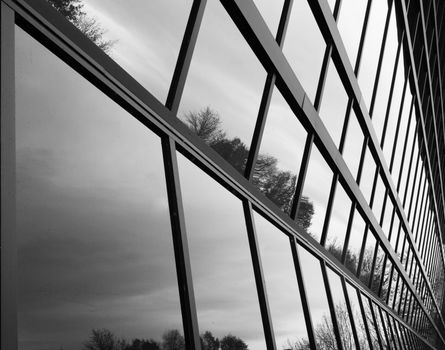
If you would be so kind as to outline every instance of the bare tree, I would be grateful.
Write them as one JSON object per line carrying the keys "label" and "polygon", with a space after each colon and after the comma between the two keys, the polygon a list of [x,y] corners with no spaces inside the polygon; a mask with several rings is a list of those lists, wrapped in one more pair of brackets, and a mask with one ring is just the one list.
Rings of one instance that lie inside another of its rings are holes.
{"label": "bare tree", "polygon": [[94,43],[105,52],[109,54],[116,41],[114,40],[105,40],[104,35],[106,32],[94,17],[88,16],[84,10],[84,5],[81,0],[47,0],[52,6],[72,23]]}

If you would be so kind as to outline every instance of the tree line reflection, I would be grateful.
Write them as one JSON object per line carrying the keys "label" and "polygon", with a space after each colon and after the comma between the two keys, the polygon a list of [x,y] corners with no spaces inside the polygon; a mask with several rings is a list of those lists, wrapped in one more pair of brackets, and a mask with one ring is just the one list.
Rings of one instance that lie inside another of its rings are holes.
{"label": "tree line reflection", "polygon": [[[100,329],[92,329],[88,340],[84,342],[82,350],[185,350],[185,339],[177,329],[173,329],[165,331],[162,336],[162,340],[158,341],[151,338],[147,339],[141,338],[136,338],[129,340],[117,336],[110,330],[104,328]],[[227,334],[220,339],[216,337],[210,331],[206,331],[200,335],[201,350],[248,350],[247,344],[240,338],[231,334]]]}

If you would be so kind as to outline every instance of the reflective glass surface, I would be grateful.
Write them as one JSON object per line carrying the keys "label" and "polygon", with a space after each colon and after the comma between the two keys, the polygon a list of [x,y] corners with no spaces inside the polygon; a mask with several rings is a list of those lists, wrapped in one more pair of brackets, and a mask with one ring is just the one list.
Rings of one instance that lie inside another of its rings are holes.
{"label": "reflective glass surface", "polygon": [[205,11],[179,109],[178,116],[191,130],[201,138],[236,169],[242,173],[250,144],[266,77],[266,72],[219,1],[213,0],[207,2]]}
{"label": "reflective glass surface", "polygon": [[376,219],[380,222],[382,212],[383,208],[383,203],[385,195],[386,189],[380,174],[377,175],[377,180],[374,192],[374,198],[372,206],[371,206]]}
{"label": "reflective glass surface", "polygon": [[[403,144],[403,141],[396,140],[395,136],[397,125],[399,118],[400,108],[404,106],[401,105],[402,100],[403,90],[404,82],[405,84],[404,59],[403,50],[401,50],[399,55],[392,97],[391,99],[387,121],[385,137],[383,148],[383,152],[386,159],[387,164],[390,164],[392,152],[395,144]],[[404,138],[400,138],[401,140]],[[408,106],[405,107],[409,108]]]}
{"label": "reflective glass surface", "polygon": [[186,226],[199,328],[201,333],[208,331],[221,342],[229,336],[233,336],[243,341],[250,349],[266,349],[265,345],[261,318],[248,240],[243,212],[240,200],[222,187],[183,156],[179,156],[178,161]]}
{"label": "reflective glass surface", "polygon": [[[165,102],[188,18],[192,2],[190,0],[178,2],[174,0],[150,1],[141,1],[133,0],[121,1],[84,0],[80,2],[73,2],[72,6],[81,6],[79,11],[62,11],[71,21],[97,45],[109,55],[151,93],[163,102]],[[67,8],[63,5],[64,1],[47,0],[52,4],[56,4],[57,9],[62,10]],[[170,25],[164,25],[167,20]]]}
{"label": "reflective glass surface", "polygon": [[362,293],[361,297],[365,316],[368,327],[373,349],[381,349],[380,342],[379,330],[374,320],[374,316],[372,312],[369,298],[365,296]]}
{"label": "reflective glass surface", "polygon": [[350,233],[348,245],[345,249],[347,249],[345,265],[351,272],[355,273],[357,268],[358,263],[362,246],[364,235],[365,226],[365,222],[361,214],[360,214],[356,208],[354,215]]}
{"label": "reflective glass surface", "polygon": [[366,0],[343,0],[341,5],[338,22],[338,29],[345,46],[352,67],[354,68],[356,58],[361,34],[362,30],[365,13],[367,2]]}
{"label": "reflective glass surface", "polygon": [[284,212],[289,212],[292,204],[298,174],[299,174],[301,161],[303,154],[307,133],[278,90],[275,87],[271,100],[259,153],[257,161],[254,169],[252,182],[258,187],[262,193],[280,207]]}
{"label": "reflective glass surface", "polygon": [[18,261],[18,318],[19,348],[24,350],[53,349],[76,350],[94,344],[94,340],[102,337],[111,341],[131,343],[138,340],[151,339],[151,345],[163,346],[174,336],[184,349],[179,299],[161,150],[159,138],[130,115],[21,30],[16,29],[16,145]]}
{"label": "reflective glass surface", "polygon": [[300,264],[303,276],[304,283],[311,316],[312,325],[314,330],[315,340],[319,349],[337,349],[337,346],[328,304],[321,268],[320,261],[313,255],[305,249],[298,245],[298,252]]}
{"label": "reflective glass surface", "polygon": [[372,4],[367,26],[367,30],[365,38],[365,41],[361,57],[361,61],[360,70],[358,76],[358,82],[365,102],[369,110],[374,85],[378,62],[385,24],[386,17],[388,10],[388,6],[386,1],[373,1]]}
{"label": "reflective glass surface", "polygon": [[368,282],[371,274],[373,258],[376,245],[376,240],[374,236],[369,229],[367,232],[366,244],[363,253],[361,268],[359,270],[359,277],[366,285]]}
{"label": "reflective glass surface", "polygon": [[264,276],[271,314],[276,344],[278,349],[286,348],[301,342],[307,341],[307,333],[306,328],[295,271],[295,267],[288,237],[260,215],[255,212],[254,216],[257,235]]}
{"label": "reflective glass surface", "polygon": [[338,147],[339,145],[344,123],[346,109],[348,100],[348,96],[335,66],[333,62],[331,61],[328,68],[324,90],[319,113],[321,118],[334,142]]}
{"label": "reflective glass surface", "polygon": [[366,200],[370,203],[371,194],[372,192],[373,184],[376,168],[376,164],[374,159],[368,146],[364,158],[362,172],[359,186]]}
{"label": "reflective glass surface", "polygon": [[317,87],[326,45],[322,35],[317,24],[307,1],[297,1],[293,3],[291,15],[289,21],[286,38],[284,42],[283,51],[291,66],[311,101],[314,102]]}
{"label": "reflective glass surface", "polygon": [[340,338],[344,349],[352,349],[356,348],[356,346],[353,334],[352,329],[349,312],[348,311],[341,281],[340,276],[329,268],[327,270],[330,288],[335,310],[335,313],[339,330]]}
{"label": "reflective glass surface", "polygon": [[347,283],[346,284],[347,292],[352,313],[352,316],[359,343],[360,349],[366,350],[370,349],[366,331],[366,327],[362,312],[361,311],[358,297],[356,288]]}
{"label": "reflective glass surface", "polygon": [[327,232],[326,244],[325,245],[328,250],[340,261],[342,256],[346,232],[351,204],[351,200],[340,183],[337,183],[329,224]]}
{"label": "reflective glass surface", "polygon": [[342,152],[343,157],[350,171],[354,178],[358,177],[357,176],[362,150],[362,147],[364,138],[362,130],[358,122],[355,112],[351,109],[344,146]]}
{"label": "reflective glass surface", "polygon": [[[323,227],[328,199],[332,180],[332,172],[325,160],[315,145],[313,145],[309,160],[305,182],[303,187],[302,196],[312,203],[313,207],[313,213],[310,225],[307,230],[311,236],[318,240],[320,239]],[[297,214],[301,216],[302,212]]]}
{"label": "reflective glass surface", "polygon": [[391,15],[385,45],[385,47],[378,84],[374,108],[372,115],[372,122],[378,138],[382,140],[382,135],[388,102],[391,84],[396,60],[397,46],[397,31],[395,11],[394,6],[392,6]]}

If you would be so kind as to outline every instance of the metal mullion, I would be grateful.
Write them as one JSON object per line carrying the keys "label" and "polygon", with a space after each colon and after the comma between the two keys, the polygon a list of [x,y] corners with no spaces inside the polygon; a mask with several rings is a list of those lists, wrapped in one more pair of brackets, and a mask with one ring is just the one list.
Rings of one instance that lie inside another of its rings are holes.
{"label": "metal mullion", "polygon": [[356,202],[352,200],[350,211],[348,218],[348,220],[343,248],[343,250],[341,258],[341,263],[345,264],[349,242],[354,216],[356,206]]}
{"label": "metal mullion", "polygon": [[[401,9],[403,17],[404,24],[406,30],[408,27],[406,9],[405,5],[402,0],[401,3]],[[410,59],[412,64],[414,63],[412,47],[412,44],[409,35],[406,36],[407,40],[406,41],[409,49]],[[425,126],[423,115],[421,109],[419,109],[421,126],[421,127],[424,132]],[[414,88],[416,92],[417,99],[419,99],[419,87],[418,87],[416,79],[413,79],[414,84]],[[431,177],[431,171],[431,166],[429,153],[430,152],[426,151],[427,164],[429,168],[430,172],[429,171]],[[433,194],[434,200],[434,206],[436,213],[438,213],[438,209],[437,202],[435,194]],[[444,195],[442,191],[442,203],[445,203]],[[413,72],[415,73],[415,67],[413,67]],[[416,74],[413,75],[414,78]]]}
{"label": "metal mullion", "polygon": [[[405,79],[402,91],[402,97],[401,99],[397,122],[394,140],[397,140],[399,134],[401,121],[403,116],[402,115],[403,110],[404,108],[404,104],[407,92],[407,87],[410,74],[410,69],[409,67],[405,78]],[[389,166],[389,170],[392,175],[393,173],[393,168],[394,162],[397,146],[397,142],[394,142],[394,144],[392,148],[391,157]]]}
{"label": "metal mullion", "polygon": [[357,270],[355,274],[359,279],[360,276],[361,266],[363,262],[363,257],[366,246],[367,237],[369,230],[369,226],[367,222],[365,224],[365,228],[363,236],[362,244],[360,249],[359,262],[358,260]]}
{"label": "metal mullion", "polygon": [[[421,157],[420,155],[420,151],[419,149],[417,156],[416,164],[414,168],[415,169],[413,181],[410,186],[409,179],[410,172],[412,168],[411,169],[411,166],[409,171],[406,185],[403,198],[403,206],[408,205],[408,221],[410,218],[412,204],[412,200],[415,190],[417,175],[419,171]],[[411,186],[411,188],[410,203],[406,203],[408,191]]]}
{"label": "metal mullion", "polygon": [[436,34],[435,39],[436,48],[437,56],[436,54],[437,59],[438,79],[437,78],[439,88],[440,90],[440,99],[441,103],[439,103],[440,107],[441,107],[442,123],[442,139],[445,139],[445,114],[443,100],[442,96],[444,96],[443,93],[442,82],[440,78],[441,76],[441,68],[439,62],[439,36],[441,32],[438,31],[437,16],[438,12],[437,11],[436,0],[432,0],[433,16],[435,30]]}
{"label": "metal mullion", "polygon": [[18,333],[17,326],[17,305],[18,301],[17,292],[18,271],[17,262],[17,247],[15,203],[16,199],[16,164],[15,99],[15,12],[2,1],[0,6],[0,24],[1,28],[0,53],[1,71],[0,84],[1,96],[0,109],[1,113],[0,124],[0,140],[1,144],[0,153],[0,161],[1,173],[0,177],[1,187],[1,294],[1,349],[17,349],[18,343],[17,337]]}
{"label": "metal mullion", "polygon": [[325,216],[320,243],[323,246],[325,246],[328,231],[331,217],[333,204],[338,183],[338,173],[334,173],[331,184],[328,202],[327,204]]}
{"label": "metal mullion", "polygon": [[376,318],[379,317],[380,319],[380,324],[381,324],[384,335],[386,342],[389,348],[391,344],[389,338],[387,331],[383,318],[383,314],[381,308],[376,305],[377,306],[376,317]]}
{"label": "metal mullion", "polygon": [[374,0],[368,0],[363,23],[361,33],[361,35],[358,48],[356,61],[354,70],[355,76],[358,76],[360,70],[361,58],[362,53],[364,45],[366,39],[366,35],[368,28],[369,15],[371,10],[372,2]]}
{"label": "metal mullion", "polygon": [[359,302],[360,311],[362,316],[362,318],[364,321],[365,330],[369,346],[371,350],[374,350],[372,344],[373,344],[369,329],[368,320],[368,318],[365,312],[362,299],[362,295],[358,289],[354,288]]}
{"label": "metal mullion", "polygon": [[[425,193],[427,192],[426,183],[427,183],[426,176],[419,184],[417,191],[417,196],[414,202],[415,202],[415,208],[412,219],[412,231],[415,235],[416,233],[416,223],[417,225],[419,218],[420,220],[420,212],[422,211],[424,204]],[[422,194],[420,202],[419,201],[420,192],[422,192]],[[424,171],[421,174],[421,180],[423,176]]]}
{"label": "metal mullion", "polygon": [[[398,289],[400,288],[399,283],[399,282],[401,278],[398,274],[397,278],[396,283],[394,290],[394,295],[391,307],[393,309],[397,308],[396,307],[397,294],[401,296],[401,294],[398,294]],[[400,304],[400,297],[398,301]],[[399,292],[401,293],[401,291]]]}
{"label": "metal mullion", "polygon": [[306,327],[310,346],[312,350],[316,350],[317,348],[315,338],[314,329],[309,308],[309,305],[306,294],[306,290],[304,280],[302,273],[301,268],[297,246],[297,240],[293,237],[289,237],[290,244],[292,253],[294,266],[296,274],[299,289],[301,300],[303,312],[306,323]]}
{"label": "metal mullion", "polygon": [[193,53],[195,47],[207,0],[194,0],[192,5],[179,52],[166,101],[165,106],[172,111],[175,116],[177,114],[180,102],[183,92]]}
{"label": "metal mullion", "polygon": [[290,217],[294,220],[297,218],[301,196],[302,196],[303,187],[305,182],[308,166],[312,150],[313,145],[314,133],[308,133],[305,141],[305,145],[302,158],[300,169],[297,180],[295,192],[290,212]]}
{"label": "metal mullion", "polygon": [[[430,92],[432,95],[432,81],[431,70],[429,60],[427,41],[426,34],[425,22],[424,11],[423,0],[419,0],[420,2],[420,15],[422,23],[422,30],[424,41],[425,47],[427,74],[429,85]],[[434,131],[434,139],[436,146],[436,153],[438,157],[437,163],[441,164],[439,152],[438,137],[436,123],[436,117],[433,108],[432,110],[433,115],[432,115]],[[442,199],[444,202],[444,193],[442,172],[439,166],[439,175],[440,183],[442,191]]]}
{"label": "metal mullion", "polygon": [[369,110],[369,115],[372,119],[374,109],[378,86],[380,78],[380,74],[383,61],[384,52],[386,47],[386,42],[387,36],[391,15],[392,9],[394,1],[390,0],[388,2],[388,9],[386,18],[385,23],[384,34],[383,32],[382,42],[380,50],[378,62],[374,84]]}
{"label": "metal mullion", "polygon": [[426,212],[424,216],[421,229],[419,233],[418,234],[419,238],[418,241],[418,245],[422,260],[424,260],[424,246],[426,239],[429,235],[428,228],[429,219],[430,215],[431,212],[429,208],[429,203],[426,207]]}
{"label": "metal mullion", "polygon": [[[341,169],[342,175],[347,186],[346,190],[357,198],[361,209],[371,222],[378,235],[384,236],[377,226],[368,206],[355,181],[347,170],[347,166],[338,154],[335,146],[309,100],[305,98],[302,88],[286,60],[271,36],[264,22],[258,20],[260,16],[257,9],[249,2],[238,0],[226,0],[222,3],[238,27],[242,28],[249,27],[249,36],[245,31],[243,35],[256,54],[265,66],[272,66],[278,71],[277,85],[290,106],[295,109],[302,108],[304,113],[300,115],[303,124],[317,132],[317,142],[321,142],[321,151],[334,166]],[[314,3],[310,3],[317,20],[321,20],[321,27],[327,26],[331,29],[333,19],[331,15],[330,20],[327,16],[329,10],[327,3]],[[341,77],[346,72],[349,78],[350,66],[346,67],[337,66]],[[346,56],[343,45],[336,46],[335,55]],[[346,89],[358,89],[356,84],[349,80]],[[360,105],[360,113],[367,115],[364,106]],[[338,30],[333,28],[333,32],[337,41]],[[389,245],[385,236],[384,241],[387,248]],[[383,159],[382,153],[373,149]],[[326,37],[326,27],[322,30]],[[390,173],[385,167],[385,174]],[[321,10],[323,18],[319,19]],[[393,256],[392,248],[388,248]],[[375,140],[375,135],[371,131],[372,136]],[[334,62],[339,60],[334,57]],[[391,186],[393,192],[393,186],[390,181]],[[387,181],[389,177],[385,176]],[[402,271],[404,278],[406,277]]]}
{"label": "metal mullion", "polygon": [[[430,210],[428,214],[427,221],[427,231],[425,231],[429,234],[433,234],[431,231],[431,229],[433,221],[433,214],[431,210]],[[426,236],[423,240],[421,249],[421,253],[422,259],[425,259],[426,247]]]}
{"label": "metal mullion", "polygon": [[252,207],[250,202],[244,199],[243,204],[243,208],[245,220],[252,261],[258,296],[262,320],[263,328],[267,349],[276,350],[276,345],[275,341],[272,321],[269,308],[266,287],[264,279],[262,266],[260,253],[258,245],[256,230],[252,212]]}
{"label": "metal mullion", "polygon": [[403,39],[405,32],[402,32],[400,41],[399,41],[396,53],[395,62],[394,62],[392,78],[391,79],[390,90],[387,103],[384,122],[382,132],[380,144],[380,147],[383,151],[384,144],[386,137],[387,126],[389,117],[389,113],[391,109],[393,93],[394,93],[395,79],[396,81],[397,71],[398,66],[400,63],[400,56],[402,45]]}
{"label": "metal mullion", "polygon": [[337,343],[338,350],[343,350],[343,345],[341,339],[341,337],[338,325],[337,317],[335,311],[335,306],[332,295],[330,287],[329,279],[328,279],[326,262],[322,259],[320,262],[322,274],[323,279],[325,288],[326,295],[330,311],[330,315],[332,320],[332,324]]}
{"label": "metal mullion", "polygon": [[[270,71],[267,76],[260,104],[256,122],[248,155],[244,172],[244,175],[250,182],[253,176],[254,169],[258,156],[266,122],[268,112],[276,79],[276,74]],[[283,8],[280,19],[275,39],[279,46],[282,47],[284,42],[293,3],[293,0],[284,0]]]}
{"label": "metal mullion", "polygon": [[[428,232],[428,230],[423,231],[423,227],[421,233],[419,234],[420,236],[418,241],[418,245],[422,260],[424,260],[425,244]],[[431,217],[431,212],[428,207],[428,211],[424,220],[427,230],[428,228],[430,223]],[[421,234],[423,232],[425,233],[423,234]]]}
{"label": "metal mullion", "polygon": [[[402,151],[402,155],[400,167],[398,174],[397,184],[396,189],[398,193],[400,189],[400,185],[405,162],[407,148],[408,139],[410,134],[411,122],[415,118],[412,113],[414,105],[414,100],[412,97],[410,107],[410,111],[408,117],[408,122],[405,137]],[[411,147],[411,152],[410,159],[413,152],[414,145],[414,141]],[[417,126],[415,126],[414,134],[415,136]],[[408,74],[407,79],[409,79],[409,75]]]}
{"label": "metal mullion", "polygon": [[356,328],[353,311],[351,307],[345,279],[344,276],[340,277],[341,281],[343,294],[345,298],[345,302],[351,325],[354,340],[357,348],[359,348],[359,340],[357,335]]}
{"label": "metal mullion", "polygon": [[179,171],[177,162],[176,147],[174,140],[170,137],[165,136],[161,138],[165,173],[170,214],[170,220],[172,232],[178,283],[185,339],[187,345],[187,349],[201,349],[196,307],[194,295],[192,273],[188,245],[185,221],[185,216],[183,207],[179,176]]}

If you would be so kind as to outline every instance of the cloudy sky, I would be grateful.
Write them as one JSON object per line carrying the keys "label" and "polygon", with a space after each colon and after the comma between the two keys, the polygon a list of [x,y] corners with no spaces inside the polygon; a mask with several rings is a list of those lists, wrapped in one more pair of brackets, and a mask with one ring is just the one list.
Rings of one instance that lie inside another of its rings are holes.
{"label": "cloudy sky", "polygon": [[[127,113],[19,29],[16,47],[17,63],[17,214],[19,234],[19,325],[21,350],[80,349],[92,328],[107,328],[126,338],[142,337],[160,340],[164,330],[182,328],[159,138],[141,125]],[[210,330],[218,337],[231,333],[243,338],[251,349],[264,349],[265,345],[242,210],[240,201],[180,155],[179,165],[200,331]],[[219,114],[228,137],[239,137],[246,145],[250,144],[266,73],[218,1],[209,0],[206,10],[178,116],[210,106]],[[192,1],[115,1],[85,0],[85,8],[107,31],[104,37],[116,41],[110,55],[161,101],[165,101]],[[307,337],[287,238],[263,218],[254,213],[277,344],[280,349],[290,341]],[[325,47],[325,43],[305,1],[295,1],[283,50],[309,96],[313,100]],[[261,153],[276,156],[279,168],[295,173],[299,171],[306,133],[277,89],[273,93]],[[314,146],[303,193],[314,202],[315,215],[310,230],[317,238],[321,232],[333,172]],[[346,106],[346,97],[335,67],[331,63],[320,114],[337,145]],[[303,269],[314,325],[321,320],[327,309],[319,263],[309,254],[300,248]],[[349,57],[354,60],[359,39],[354,28],[361,28],[365,1],[344,1],[345,17],[359,12],[350,25],[340,16],[339,29],[344,36]],[[331,222],[330,238],[343,237],[351,200],[339,185]],[[257,0],[256,4],[272,32],[276,32],[283,1]],[[350,132],[347,161],[355,175],[362,135]],[[355,219],[351,242],[357,248],[361,239],[363,223]],[[377,22],[386,10],[375,6]],[[374,176],[371,165],[368,176]],[[355,118],[355,129],[360,129]]]}

